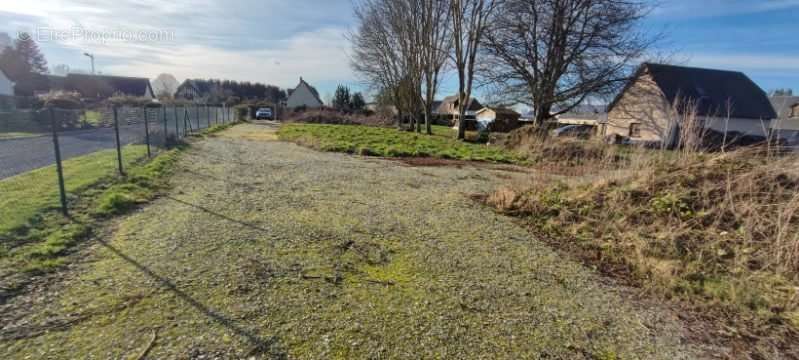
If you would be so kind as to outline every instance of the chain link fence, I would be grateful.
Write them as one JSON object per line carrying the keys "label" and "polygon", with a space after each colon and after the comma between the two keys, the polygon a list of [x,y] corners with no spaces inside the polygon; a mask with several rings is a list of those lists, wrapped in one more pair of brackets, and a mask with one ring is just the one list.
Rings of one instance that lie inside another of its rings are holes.
{"label": "chain link fence", "polygon": [[[0,113],[0,196],[12,197],[30,190],[30,186],[43,186],[41,191],[52,193],[53,205],[60,207],[66,212],[69,193],[87,186],[101,177],[117,174],[124,175],[127,167],[172,147],[186,137],[214,126],[233,122],[236,115],[231,107],[198,105],[176,106],[149,105],[145,106],[103,106],[74,109],[50,108],[32,111],[17,111]],[[7,215],[14,209],[0,209],[0,215]]]}

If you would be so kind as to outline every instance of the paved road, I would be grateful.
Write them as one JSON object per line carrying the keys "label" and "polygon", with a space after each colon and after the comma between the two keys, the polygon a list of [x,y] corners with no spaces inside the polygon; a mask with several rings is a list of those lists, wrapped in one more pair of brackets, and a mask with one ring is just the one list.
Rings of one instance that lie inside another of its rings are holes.
{"label": "paved road", "polygon": [[[55,160],[52,136],[45,136],[0,140],[0,179],[6,178],[36,169],[54,164]],[[114,128],[102,128],[89,130],[67,131],[59,134],[60,149],[64,160],[74,157],[89,154],[97,151],[116,148]],[[145,128],[143,123],[120,126],[120,140],[123,145],[145,143]],[[150,122],[150,129],[153,136],[152,144],[163,144],[163,123],[154,123]],[[167,127],[169,134],[175,134],[175,120],[170,120]],[[184,130],[182,120],[179,125],[181,134]],[[207,127],[207,123],[200,121],[201,128]],[[193,119],[192,126],[196,127],[196,123]]]}

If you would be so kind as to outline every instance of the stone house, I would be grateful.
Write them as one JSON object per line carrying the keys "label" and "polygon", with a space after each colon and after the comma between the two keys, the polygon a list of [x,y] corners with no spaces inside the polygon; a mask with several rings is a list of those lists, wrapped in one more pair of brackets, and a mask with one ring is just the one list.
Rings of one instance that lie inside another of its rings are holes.
{"label": "stone house", "polygon": [[770,123],[776,116],[766,93],[744,74],[740,72],[645,63],[638,70],[624,89],[609,106],[608,119],[600,128],[600,134],[617,139],[624,139],[631,143],[657,144],[670,147],[680,143],[681,126],[694,126],[703,130],[752,137],[768,137]]}

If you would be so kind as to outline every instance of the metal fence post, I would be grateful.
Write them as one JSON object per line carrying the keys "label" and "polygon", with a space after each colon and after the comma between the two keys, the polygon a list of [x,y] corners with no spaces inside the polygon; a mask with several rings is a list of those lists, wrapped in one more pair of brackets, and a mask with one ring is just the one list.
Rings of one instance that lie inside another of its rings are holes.
{"label": "metal fence post", "polygon": [[113,108],[115,137],[117,153],[118,167],[119,174],[123,176],[125,175],[123,165],[121,147],[119,131],[118,114],[118,110],[116,105]]}
{"label": "metal fence post", "polygon": [[193,132],[190,119],[190,113],[188,107],[184,107],[184,136],[186,136],[191,132]]}
{"label": "metal fence post", "polygon": [[177,105],[174,105],[173,107],[174,113],[175,127],[175,131],[176,139],[180,139],[179,124],[179,119]]}
{"label": "metal fence post", "polygon": [[64,178],[61,155],[58,137],[57,123],[55,117],[55,110],[50,106],[48,109],[51,121],[52,137],[54,148],[58,181],[60,196],[61,209],[64,216],[69,216],[68,211]]}
{"label": "metal fence post", "polygon": [[151,149],[150,136],[149,132],[148,115],[148,109],[145,105],[145,107],[143,107],[144,115],[145,133],[145,137],[147,149],[147,154],[148,158],[152,158]]}
{"label": "metal fence post", "polygon": [[199,105],[195,105],[195,110],[197,126],[197,129],[198,133],[201,129],[200,116],[200,109]]}
{"label": "metal fence post", "polygon": [[162,110],[161,115],[162,113],[163,127],[164,132],[163,137],[163,142],[164,147],[168,147],[168,130],[167,117],[166,113],[167,111],[166,106],[162,106],[161,108]]}
{"label": "metal fence post", "polygon": [[206,116],[207,122],[209,129],[211,126],[211,121],[210,110],[208,104],[206,104],[205,106],[206,112]]}

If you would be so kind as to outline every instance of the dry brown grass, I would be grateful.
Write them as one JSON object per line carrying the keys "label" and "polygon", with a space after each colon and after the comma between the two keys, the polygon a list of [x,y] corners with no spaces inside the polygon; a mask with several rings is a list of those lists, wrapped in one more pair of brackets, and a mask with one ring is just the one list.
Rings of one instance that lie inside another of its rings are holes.
{"label": "dry brown grass", "polygon": [[551,244],[576,256],[605,273],[640,287],[657,296],[677,300],[722,330],[714,336],[743,344],[747,354],[755,356],[776,352],[792,358],[799,354],[799,263],[799,157],[780,155],[769,144],[719,153],[701,153],[703,133],[697,118],[686,111],[677,151],[664,151],[606,145],[601,142],[541,137],[534,128],[523,128],[494,141],[527,155],[534,163],[538,173],[527,182],[511,184],[479,199],[503,212],[523,219],[534,232]]}
{"label": "dry brown grass", "polygon": [[796,339],[799,326],[799,179],[799,156],[774,156],[762,148],[750,148],[727,153],[706,154],[684,151],[667,154],[630,149],[621,158],[607,161],[608,155],[620,150],[608,150],[585,169],[581,176],[554,178],[503,188],[488,196],[485,201],[504,213],[523,218],[533,230],[551,243],[574,254],[607,273],[618,276],[655,294],[678,299],[696,309],[707,310],[716,321],[722,318],[743,334],[751,335],[756,346],[787,347],[790,354],[798,350],[785,344]]}

